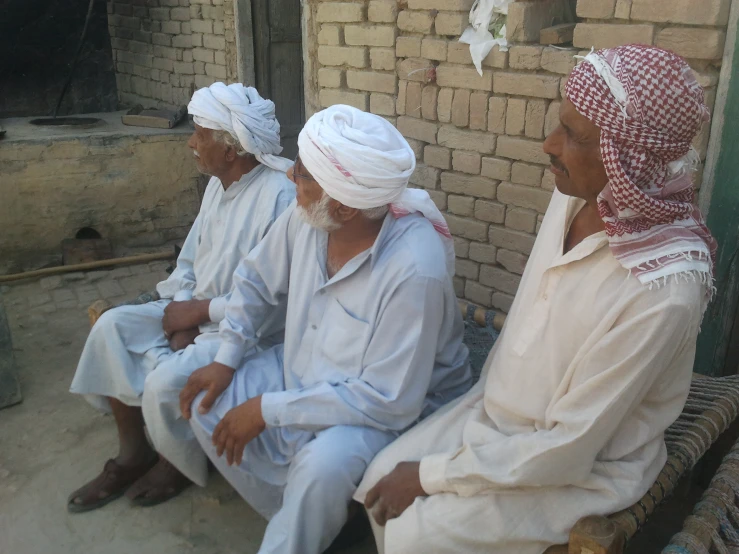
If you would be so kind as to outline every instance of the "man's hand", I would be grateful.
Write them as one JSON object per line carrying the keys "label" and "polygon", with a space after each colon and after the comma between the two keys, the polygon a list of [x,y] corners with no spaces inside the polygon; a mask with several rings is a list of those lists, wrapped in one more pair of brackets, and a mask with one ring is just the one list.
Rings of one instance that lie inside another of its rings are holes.
{"label": "man's hand", "polygon": [[191,416],[191,405],[196,396],[203,390],[207,390],[206,394],[203,398],[198,408],[199,413],[204,414],[208,412],[215,401],[231,383],[234,373],[234,369],[223,364],[214,362],[197,370],[191,374],[185,386],[180,393],[180,408],[184,418],[189,420]]}
{"label": "man's hand", "polygon": [[195,328],[204,323],[210,322],[209,310],[210,300],[191,300],[187,301],[172,301],[164,308],[164,315],[162,319],[162,325],[164,332],[166,338],[171,339],[176,332],[183,331]]}
{"label": "man's hand", "polygon": [[367,494],[365,501],[365,506],[371,513],[378,525],[384,526],[388,520],[399,517],[415,500],[419,496],[427,496],[421,485],[420,476],[420,462],[400,462],[393,471],[378,482]]}
{"label": "man's hand", "polygon": [[217,425],[212,436],[213,444],[216,448],[218,457],[226,453],[228,465],[240,465],[245,446],[265,429],[266,425],[262,416],[261,395],[250,399],[246,402],[230,410]]}
{"label": "man's hand", "polygon": [[201,334],[197,327],[192,329],[174,332],[169,339],[169,344],[172,351],[178,351],[184,349],[195,342],[195,338]]}

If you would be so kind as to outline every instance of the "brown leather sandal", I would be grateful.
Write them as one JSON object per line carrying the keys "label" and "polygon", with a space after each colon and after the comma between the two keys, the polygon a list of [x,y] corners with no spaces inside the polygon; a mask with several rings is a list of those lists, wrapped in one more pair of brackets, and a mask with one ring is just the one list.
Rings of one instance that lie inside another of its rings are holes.
{"label": "brown leather sandal", "polygon": [[100,508],[122,496],[129,487],[149,471],[158,462],[156,457],[143,464],[131,467],[121,466],[113,459],[108,460],[105,464],[102,472],[94,479],[72,493],[69,497],[67,503],[67,510],[71,513],[82,513]]}
{"label": "brown leather sandal", "polygon": [[148,472],[138,480],[126,491],[125,495],[131,502],[132,506],[145,507],[153,507],[177,496],[193,483],[174,466],[165,459],[160,457],[158,463]]}

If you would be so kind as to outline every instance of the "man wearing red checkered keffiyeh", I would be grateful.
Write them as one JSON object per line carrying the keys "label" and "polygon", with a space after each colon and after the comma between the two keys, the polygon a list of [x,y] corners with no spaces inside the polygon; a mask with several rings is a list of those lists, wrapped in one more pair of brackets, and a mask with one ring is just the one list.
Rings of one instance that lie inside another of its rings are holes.
{"label": "man wearing red checkered keffiyeh", "polygon": [[[699,160],[690,144],[709,115],[701,91],[688,65],[678,55],[653,47],[629,46],[589,53],[571,74],[559,112],[559,124],[542,145],[550,160],[556,186],[503,329],[483,369],[481,382],[464,396],[410,430],[373,458],[354,497],[370,512],[379,553],[396,554],[431,552],[438,554],[539,554],[554,544],[565,543],[574,524],[584,516],[616,513],[636,503],[650,488],[668,458],[663,435],[682,410],[689,391],[700,322],[711,292],[715,243],[693,203],[692,170]],[[483,283],[496,287],[505,284],[492,277]]]}
{"label": "man wearing red checkered keffiyeh", "polygon": [[685,60],[671,52],[653,47],[630,45],[591,53],[574,69],[567,83],[566,96],[578,112],[600,128],[600,151],[608,182],[598,198],[598,207],[614,256],[643,283],[662,282],[671,277],[701,277],[710,287],[716,244],[694,203],[693,172],[700,160],[690,144],[709,117],[703,91]]}

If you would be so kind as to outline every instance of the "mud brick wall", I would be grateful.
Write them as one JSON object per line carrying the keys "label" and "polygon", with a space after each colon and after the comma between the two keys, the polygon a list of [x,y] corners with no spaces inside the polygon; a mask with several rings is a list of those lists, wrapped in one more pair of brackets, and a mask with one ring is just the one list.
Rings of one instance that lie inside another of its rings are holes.
{"label": "mud brick wall", "polygon": [[234,31],[234,5],[232,0],[119,0],[108,2],[108,22],[116,68],[116,78],[120,102],[128,105],[141,104],[145,107],[174,107],[187,104],[194,90],[217,81],[235,82],[236,78],[236,45]]}
{"label": "mud brick wall", "polygon": [[[575,61],[572,56],[597,48],[637,42],[670,48],[688,59],[713,105],[723,50],[730,3],[726,0],[578,0],[573,45],[564,49],[539,45],[539,31],[552,23],[552,14],[561,8],[560,0],[516,2],[510,6],[507,26],[510,51],[493,50],[483,62],[483,76],[479,76],[471,62],[468,46],[457,42],[466,25],[473,0],[361,0],[346,2],[310,0],[303,5],[309,14],[307,32],[316,34],[315,74],[308,77],[316,89],[314,110],[341,102],[386,117],[405,135],[415,152],[419,163],[411,184],[426,189],[445,215],[457,243],[456,294],[475,303],[505,311],[509,310],[554,187],[553,175],[547,170],[548,158],[542,151],[543,138],[556,126],[563,87]],[[710,130],[708,123],[695,144],[704,159]]]}

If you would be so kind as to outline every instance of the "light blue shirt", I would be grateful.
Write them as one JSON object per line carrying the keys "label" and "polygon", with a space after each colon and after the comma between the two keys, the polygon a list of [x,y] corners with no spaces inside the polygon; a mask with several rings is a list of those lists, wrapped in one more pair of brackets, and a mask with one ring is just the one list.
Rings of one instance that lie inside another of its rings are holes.
{"label": "light blue shirt", "polygon": [[[443,404],[467,391],[472,384],[467,349],[463,342],[463,324],[450,277],[447,272],[442,243],[431,223],[417,213],[398,219],[388,214],[373,246],[352,259],[330,280],[326,268],[328,234],[305,223],[295,211],[295,203],[284,212],[264,239],[239,266],[234,275],[234,288],[219,329],[222,343],[215,361],[239,369],[244,353],[257,343],[260,326],[275,309],[287,305],[283,368],[285,390],[262,395],[262,413],[267,425],[317,430],[336,425],[369,426],[385,430],[402,431]],[[241,370],[250,371],[248,361]]]}

